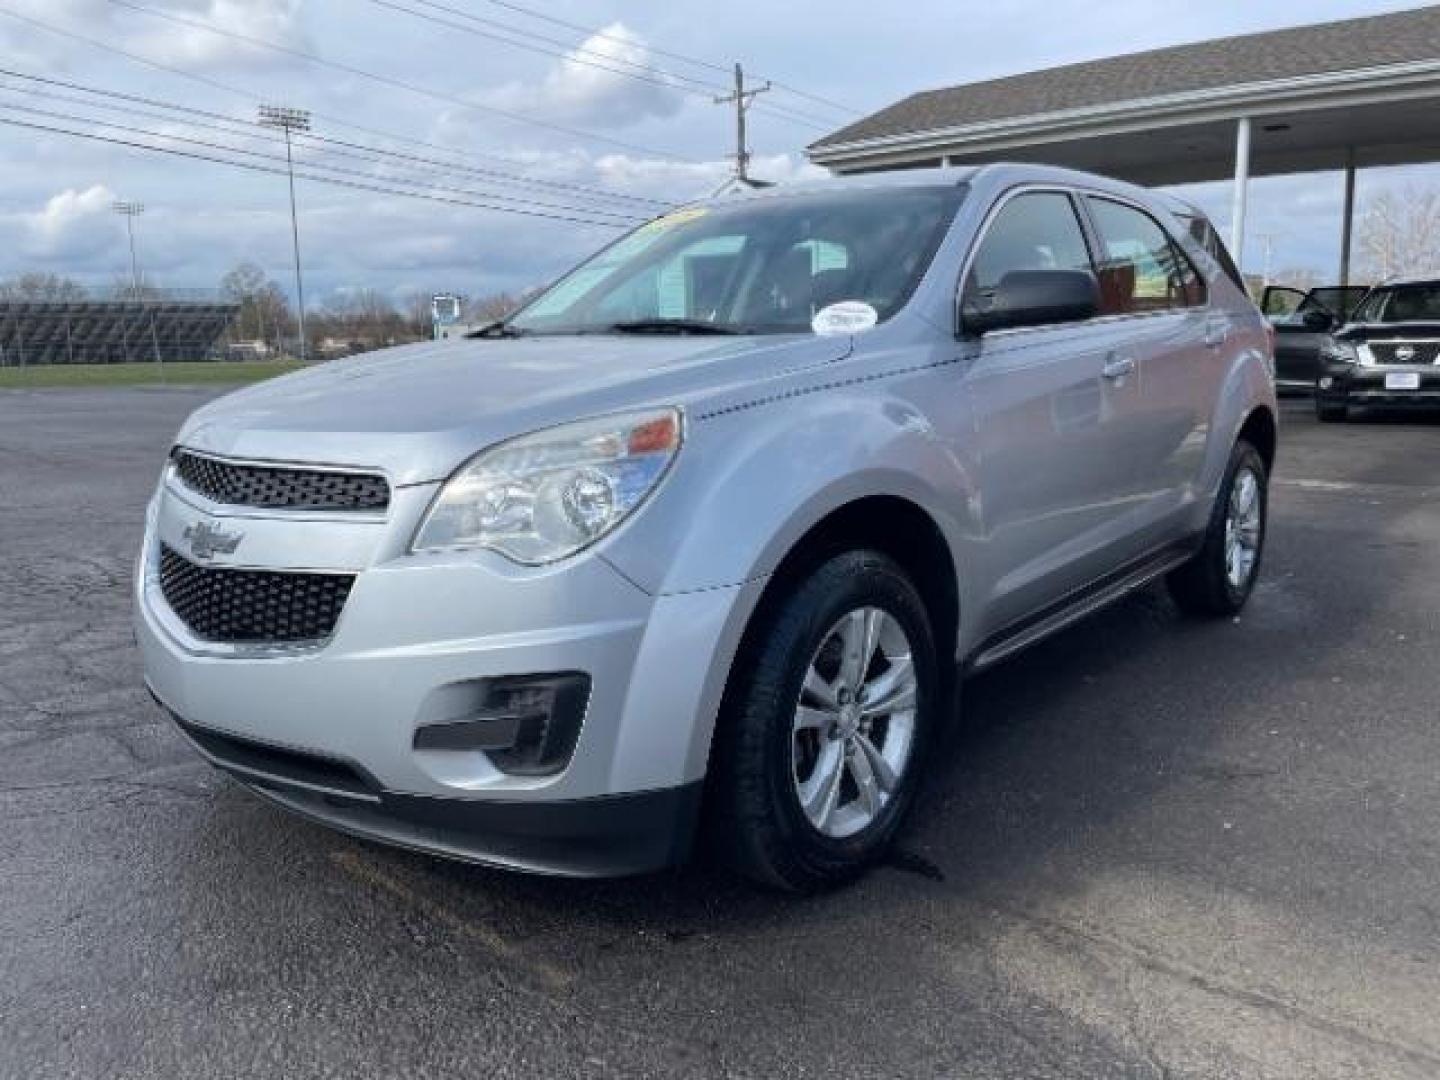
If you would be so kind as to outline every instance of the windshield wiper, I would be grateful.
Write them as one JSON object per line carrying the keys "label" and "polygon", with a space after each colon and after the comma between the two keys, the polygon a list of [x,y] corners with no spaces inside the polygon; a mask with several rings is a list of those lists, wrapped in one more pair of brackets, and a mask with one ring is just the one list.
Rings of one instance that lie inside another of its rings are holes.
{"label": "windshield wiper", "polygon": [[498,320],[464,335],[467,338],[513,338],[523,336],[529,332],[512,326],[506,320]]}
{"label": "windshield wiper", "polygon": [[618,322],[606,328],[611,332],[626,333],[657,333],[735,335],[745,333],[743,329],[731,326],[701,320],[678,318],[650,318]]}

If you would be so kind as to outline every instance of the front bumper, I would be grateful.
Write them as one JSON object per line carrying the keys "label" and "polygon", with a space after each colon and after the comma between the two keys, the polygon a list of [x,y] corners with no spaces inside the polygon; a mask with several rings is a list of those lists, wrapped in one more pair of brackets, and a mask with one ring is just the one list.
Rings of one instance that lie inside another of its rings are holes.
{"label": "front bumper", "polygon": [[[594,553],[539,570],[519,568],[491,553],[410,557],[382,540],[370,547],[359,541],[346,548],[349,565],[321,568],[354,570],[354,583],[332,638],[316,648],[270,651],[207,645],[189,636],[161,595],[156,548],[196,516],[223,516],[163,493],[152,509],[136,590],[136,626],[148,687],[206,757],[263,795],[290,809],[351,833],[444,855],[526,870],[588,875],[640,872],[680,860],[688,844],[715,716],[733,651],[762,583],[660,597],[648,595]],[[541,776],[505,773],[482,750],[416,748],[416,731],[466,717],[490,680],[560,672],[583,672],[591,685],[574,751],[560,771]],[[305,548],[309,530],[323,539],[327,522],[292,524],[296,547]],[[267,543],[266,524],[253,519],[230,524]],[[309,557],[295,565],[322,566]]]}
{"label": "front bumper", "polygon": [[[1440,409],[1440,366],[1430,365],[1410,367],[1391,365],[1368,365],[1328,363],[1323,368],[1315,390],[1322,404],[1337,406],[1345,405],[1405,409]],[[1413,373],[1419,377],[1419,388],[1411,390],[1386,388],[1386,374]]]}
{"label": "front bumper", "polygon": [[172,714],[179,730],[202,756],[262,797],[301,816],[360,838],[479,864],[529,872],[580,877],[613,877],[647,872],[685,860],[699,812],[702,783],[698,781],[662,790],[547,802],[441,798],[388,791],[350,764],[239,739],[193,725]]}

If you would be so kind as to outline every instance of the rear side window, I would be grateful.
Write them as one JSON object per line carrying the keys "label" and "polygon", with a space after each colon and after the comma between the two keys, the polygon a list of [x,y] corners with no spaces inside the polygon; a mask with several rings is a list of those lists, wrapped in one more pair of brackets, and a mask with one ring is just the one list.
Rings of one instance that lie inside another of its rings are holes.
{"label": "rear side window", "polygon": [[1214,258],[1222,270],[1241,291],[1248,294],[1248,290],[1241,273],[1213,225],[1206,217],[1198,216],[1181,218],[1187,223],[1190,234],[1201,246],[1204,250]]}
{"label": "rear side window", "polygon": [[1087,204],[1099,235],[1100,244],[1099,273],[1102,314],[1117,315],[1152,312],[1196,306],[1205,303],[1205,286],[1194,266],[1153,217],[1131,206],[1101,198],[1087,197]]}
{"label": "rear side window", "polygon": [[1019,195],[1007,202],[996,215],[977,249],[967,277],[962,302],[967,306],[981,305],[993,295],[1002,278],[1009,272],[1033,270],[1067,270],[1092,272],[1093,268],[1083,232],[1070,197],[1059,192],[1033,192]]}

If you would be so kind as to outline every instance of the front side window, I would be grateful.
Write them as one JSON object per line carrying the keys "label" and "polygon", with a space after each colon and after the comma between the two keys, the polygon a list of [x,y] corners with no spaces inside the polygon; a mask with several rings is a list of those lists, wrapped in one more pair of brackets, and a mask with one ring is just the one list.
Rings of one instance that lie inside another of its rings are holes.
{"label": "front side window", "polygon": [[1104,198],[1088,197],[1087,204],[1099,235],[1101,247],[1099,266],[1102,314],[1120,315],[1177,309],[1204,304],[1204,286],[1194,267],[1155,219],[1133,207]]}
{"label": "front side window", "polygon": [[1032,192],[1019,195],[1006,202],[996,215],[980,243],[971,262],[962,298],[962,307],[968,311],[984,310],[1005,275],[1017,271],[1058,270],[1092,272],[1092,263],[1081,226],[1070,198],[1060,192]]}
{"label": "front side window", "polygon": [[678,328],[726,333],[808,333],[816,311],[835,303],[855,300],[872,306],[881,322],[900,310],[925,272],[964,195],[963,186],[948,185],[785,195],[683,209],[647,223],[582,265],[532,302],[507,324],[518,332],[557,334],[619,332],[634,329]]}

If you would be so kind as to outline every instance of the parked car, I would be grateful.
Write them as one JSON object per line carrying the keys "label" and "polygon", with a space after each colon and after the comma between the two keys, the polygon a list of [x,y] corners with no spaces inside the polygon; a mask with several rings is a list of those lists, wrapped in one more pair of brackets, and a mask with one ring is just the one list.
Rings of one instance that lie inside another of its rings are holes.
{"label": "parked car", "polygon": [[685,858],[697,833],[734,867],[773,885],[805,891],[844,881],[881,857],[912,805],[939,726],[952,716],[951,675],[985,669],[1149,581],[1163,577],[1185,612],[1233,616],[1251,595],[1262,556],[1277,420],[1263,318],[1238,286],[1146,190],[1085,174],[1023,164],[834,180],[690,206],[642,225],[477,338],[417,345],[320,366],[241,391],[201,408],[181,429],[150,507],[137,581],[137,623],[148,685],[202,755],[279,805],[351,833],[435,853],[526,870],[586,875],[647,871]]}
{"label": "parked car", "polygon": [[1345,323],[1369,290],[1369,286],[1325,286],[1304,291],[1284,286],[1267,286],[1262,295],[1261,308],[1275,330],[1275,361],[1277,386],[1283,391],[1313,393],[1321,365],[1321,352],[1333,330]]}
{"label": "parked car", "polygon": [[1352,407],[1433,408],[1440,406],[1440,278],[1386,283],[1371,290],[1354,311],[1352,321],[1328,335],[1321,351],[1321,367],[1315,387],[1316,411],[1321,421],[1344,422]]}

